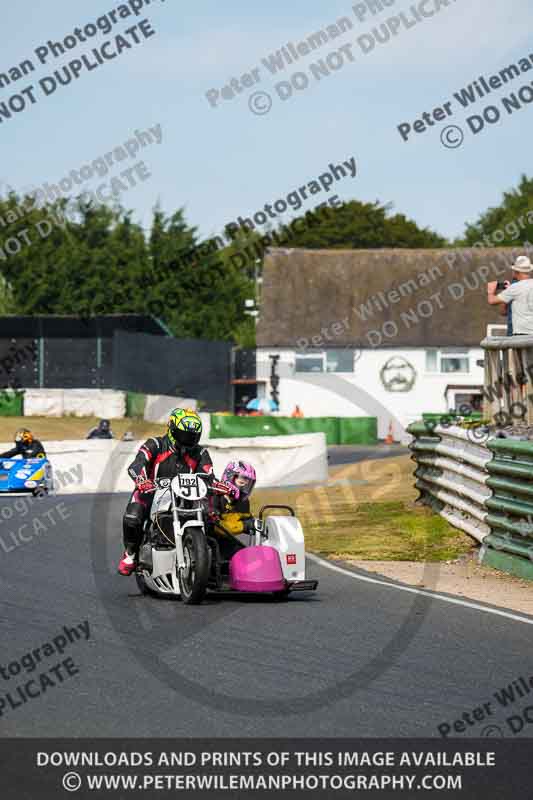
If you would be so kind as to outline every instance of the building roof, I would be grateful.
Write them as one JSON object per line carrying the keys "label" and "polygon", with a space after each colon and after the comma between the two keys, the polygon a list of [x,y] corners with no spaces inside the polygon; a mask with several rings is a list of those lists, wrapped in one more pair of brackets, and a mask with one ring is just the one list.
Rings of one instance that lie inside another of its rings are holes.
{"label": "building roof", "polygon": [[486,334],[486,324],[504,322],[496,306],[487,306],[487,281],[510,279],[514,257],[521,252],[510,248],[490,248],[415,250],[402,249],[342,250],[273,249],[267,251],[264,264],[260,319],[257,328],[257,344],[261,347],[389,347],[393,348],[410,347],[478,346]]}

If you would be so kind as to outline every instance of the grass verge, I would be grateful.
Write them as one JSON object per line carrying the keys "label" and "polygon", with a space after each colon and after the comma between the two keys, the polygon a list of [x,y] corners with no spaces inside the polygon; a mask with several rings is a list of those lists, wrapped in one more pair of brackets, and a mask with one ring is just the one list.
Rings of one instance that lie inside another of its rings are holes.
{"label": "grass verge", "polygon": [[[82,417],[67,416],[63,417],[0,417],[0,441],[9,442],[13,440],[14,432],[19,428],[29,428],[45,445],[47,441],[58,441],[70,439],[84,439],[91,428],[98,424],[98,417]],[[111,420],[111,427],[115,436],[119,438],[127,431],[132,431],[136,439],[144,439],[154,435],[162,435],[166,426],[147,422],[139,418],[124,418]]]}
{"label": "grass verge", "polygon": [[477,548],[476,542],[425,507],[414,504],[418,494],[413,485],[413,463],[408,456],[368,462],[332,469],[327,485],[293,490],[257,490],[254,495],[254,511],[266,503],[288,504],[293,507],[304,528],[307,550],[328,558],[360,560],[436,562],[452,560]]}

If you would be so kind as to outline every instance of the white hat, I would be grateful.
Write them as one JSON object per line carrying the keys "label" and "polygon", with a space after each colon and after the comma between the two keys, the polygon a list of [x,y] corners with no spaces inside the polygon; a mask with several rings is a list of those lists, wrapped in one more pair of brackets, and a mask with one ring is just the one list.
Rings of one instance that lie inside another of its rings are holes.
{"label": "white hat", "polygon": [[529,272],[533,270],[533,266],[528,256],[519,256],[516,260],[514,264],[512,265],[512,269],[519,272],[525,272],[523,273]]}

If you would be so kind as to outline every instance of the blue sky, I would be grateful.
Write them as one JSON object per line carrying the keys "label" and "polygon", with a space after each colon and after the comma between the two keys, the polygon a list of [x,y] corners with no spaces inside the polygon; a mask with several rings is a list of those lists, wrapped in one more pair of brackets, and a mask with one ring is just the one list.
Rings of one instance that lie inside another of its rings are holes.
{"label": "blue sky", "polygon": [[[445,121],[403,143],[396,125],[413,120],[452,98],[452,94],[481,75],[489,76],[533,52],[527,41],[533,19],[530,0],[449,0],[449,6],[364,55],[355,39],[420,0],[398,0],[378,15],[359,22],[349,1],[333,0],[328,3],[272,0],[267,4],[205,1],[192,4],[155,0],[137,19],[122,20],[108,36],[101,35],[0,91],[0,102],[137,22],[147,16],[158,34],[46,98],[0,124],[2,146],[1,183],[20,189],[55,181],[129,139],[134,131],[162,124],[163,144],[145,148],[142,155],[152,177],[124,195],[124,202],[146,227],[156,201],[167,211],[185,205],[188,223],[197,225],[203,237],[214,234],[237,215],[247,216],[323,173],[330,164],[356,157],[358,177],[339,182],[335,190],[343,200],[387,201],[404,214],[453,238],[489,206],[498,203],[504,190],[516,185],[522,172],[532,174],[530,141],[533,103],[474,136],[465,125],[466,116],[479,111],[533,80],[533,70],[465,112],[455,102],[452,122],[466,130],[462,148],[446,150],[439,140]],[[49,39],[58,40],[121,4],[112,0],[93,0],[90,4],[57,0],[51,3],[22,0],[5,8],[0,73],[34,55],[34,50]],[[289,41],[298,42],[342,17],[351,18],[354,28],[277,76],[271,76],[261,60]],[[308,88],[282,103],[274,85],[299,70],[309,75],[310,64],[349,42],[355,59],[321,81],[311,80]],[[260,68],[260,84],[213,109],[204,95],[254,68]],[[254,89],[268,92],[274,101],[270,113],[260,116],[250,113],[247,100]],[[84,186],[93,189],[100,180]]]}

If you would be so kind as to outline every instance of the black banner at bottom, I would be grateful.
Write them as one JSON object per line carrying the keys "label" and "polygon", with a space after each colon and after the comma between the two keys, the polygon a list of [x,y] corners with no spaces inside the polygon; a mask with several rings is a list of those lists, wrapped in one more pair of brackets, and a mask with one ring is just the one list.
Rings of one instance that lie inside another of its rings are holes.
{"label": "black banner at bottom", "polygon": [[532,740],[475,739],[442,741],[431,739],[236,739],[28,739],[0,740],[0,770],[3,800],[39,800],[43,798],[89,797],[132,798],[142,793],[143,798],[229,798],[234,796],[259,800],[275,792],[294,798],[339,798],[353,797],[406,798],[434,796],[487,800],[523,799],[532,797],[531,780]]}

